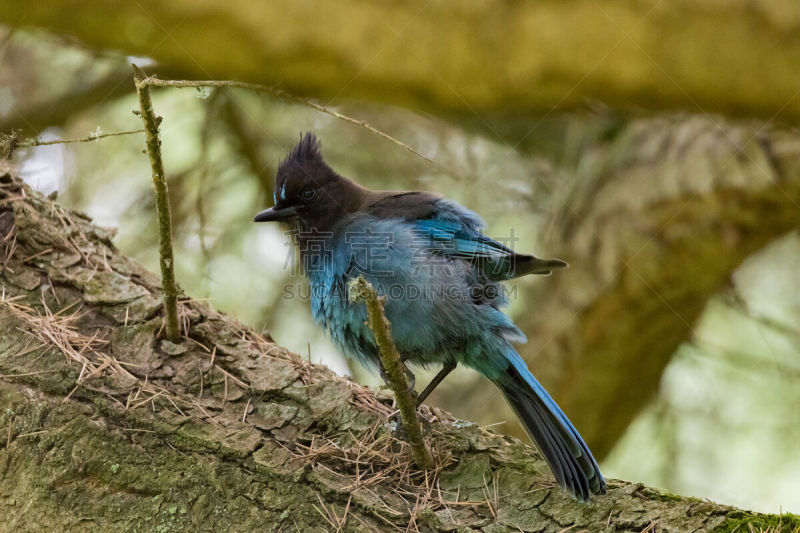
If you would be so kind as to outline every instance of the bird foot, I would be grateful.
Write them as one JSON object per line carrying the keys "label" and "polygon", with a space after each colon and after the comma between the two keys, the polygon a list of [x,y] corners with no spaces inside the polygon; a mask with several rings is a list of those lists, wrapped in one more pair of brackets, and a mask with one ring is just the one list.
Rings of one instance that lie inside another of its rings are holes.
{"label": "bird foot", "polygon": [[[397,439],[409,442],[408,436],[405,430],[399,410],[398,412],[391,416],[390,420],[393,425],[392,435]],[[432,428],[432,424],[425,418],[421,416],[418,411],[418,418],[420,422],[423,437],[427,435]]]}

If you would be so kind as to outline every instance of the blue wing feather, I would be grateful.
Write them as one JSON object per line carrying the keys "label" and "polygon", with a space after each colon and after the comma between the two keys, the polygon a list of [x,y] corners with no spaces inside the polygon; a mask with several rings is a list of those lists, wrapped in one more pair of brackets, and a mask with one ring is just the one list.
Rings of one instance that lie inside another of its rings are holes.
{"label": "blue wing feather", "polygon": [[432,217],[418,219],[413,222],[417,235],[428,240],[431,251],[456,259],[462,259],[475,264],[489,279],[496,280],[507,279],[514,276],[514,266],[517,256],[513,250],[480,232],[485,224],[476,214],[452,202],[445,200],[438,200]]}

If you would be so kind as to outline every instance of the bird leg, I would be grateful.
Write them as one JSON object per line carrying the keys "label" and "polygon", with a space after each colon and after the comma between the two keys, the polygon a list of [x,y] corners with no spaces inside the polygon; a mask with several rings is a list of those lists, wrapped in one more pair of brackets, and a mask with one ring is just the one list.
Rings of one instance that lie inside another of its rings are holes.
{"label": "bird leg", "polygon": [[433,390],[439,385],[452,370],[456,368],[457,364],[453,359],[444,363],[443,367],[425,388],[417,397],[417,407],[419,407]]}

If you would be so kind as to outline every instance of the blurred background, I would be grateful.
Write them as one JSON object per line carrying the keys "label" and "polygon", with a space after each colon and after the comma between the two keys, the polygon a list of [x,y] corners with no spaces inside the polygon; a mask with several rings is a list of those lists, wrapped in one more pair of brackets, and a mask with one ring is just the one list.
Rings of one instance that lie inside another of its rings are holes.
{"label": "blurred background", "polygon": [[[0,0],[0,132],[41,141],[82,138],[141,128],[130,65],[133,61],[165,79],[233,79],[273,85],[302,100],[266,96],[241,90],[154,89],[175,225],[177,278],[188,296],[205,299],[298,353],[368,385],[378,379],[341,357],[311,320],[306,285],[280,227],[252,224],[253,214],[270,205],[276,164],[304,130],[317,132],[332,168],[372,188],[437,190],[483,215],[494,238],[514,237],[517,250],[566,259],[572,267],[548,278],[530,277],[510,283],[511,314],[530,339],[520,352],[586,438],[608,477],[639,481],[679,493],[766,512],[800,511],[800,130],[800,5],[792,0],[561,2],[276,2],[265,5],[237,0],[219,3],[184,0],[76,3],[60,0],[30,4]],[[11,162],[33,186],[90,215],[99,224],[118,228],[116,246],[157,272],[156,212],[142,134],[18,149]],[[458,370],[429,400],[463,418],[520,437],[525,436],[495,388],[469,370]],[[414,148],[433,163],[363,128],[307,106],[304,99],[366,122]],[[421,387],[434,373],[417,375]]]}

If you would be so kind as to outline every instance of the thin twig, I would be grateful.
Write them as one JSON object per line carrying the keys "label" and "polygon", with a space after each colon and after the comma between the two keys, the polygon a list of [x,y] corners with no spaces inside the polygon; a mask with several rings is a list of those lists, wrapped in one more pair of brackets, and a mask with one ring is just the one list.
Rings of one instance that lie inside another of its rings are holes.
{"label": "thin twig", "polygon": [[161,119],[155,116],[151,100],[148,79],[145,73],[137,66],[133,65],[135,83],[140,103],[140,112],[145,128],[147,150],[151,164],[153,181],[156,193],[156,202],[159,227],[159,251],[164,303],[166,338],[174,343],[180,343],[180,332],[178,319],[177,302],[178,290],[175,282],[172,240],[171,217],[167,185],[161,155],[158,127]]}
{"label": "thin twig", "polygon": [[391,337],[390,325],[384,314],[383,302],[375,290],[363,277],[360,277],[349,284],[350,298],[356,301],[364,301],[367,309],[369,326],[372,331],[379,349],[381,361],[388,382],[394,393],[396,403],[400,411],[402,424],[416,464],[421,469],[431,469],[434,465],[431,453],[423,439],[415,400],[410,393],[400,355]]}
{"label": "thin twig", "polygon": [[0,378],[6,379],[10,378],[14,378],[27,377],[37,375],[62,372],[59,370],[43,370],[41,371],[29,372],[25,373],[11,374],[0,374]]}
{"label": "thin twig", "polygon": [[6,448],[7,449],[9,448],[13,439],[13,435],[16,416],[12,416],[9,422],[7,439]]}
{"label": "thin twig", "polygon": [[226,378],[231,378],[231,380],[241,387],[246,390],[250,390],[250,385],[249,385],[240,379],[230,373],[218,365],[212,365],[213,368],[217,368]]}
{"label": "thin twig", "polygon": [[37,139],[27,139],[16,144],[16,148],[42,146],[62,144],[81,143],[96,141],[103,138],[115,136],[131,135],[132,134],[144,133],[146,129],[143,129],[97,134],[90,134],[87,138],[46,141],[41,141]]}
{"label": "thin twig", "polygon": [[248,398],[246,406],[245,406],[242,418],[242,423],[246,422],[246,419],[251,402],[251,400],[252,399]]}
{"label": "thin twig", "polygon": [[366,121],[347,116],[327,107],[314,102],[294,95],[275,87],[229,80],[162,80],[153,76],[137,81],[137,87],[147,87],[151,86],[184,88],[219,87],[239,88],[262,93],[267,93],[282,99],[298,103],[310,107],[335,118],[364,128],[381,137],[409,151],[419,157],[436,166],[441,167],[437,163],[405,143],[370,125]]}

